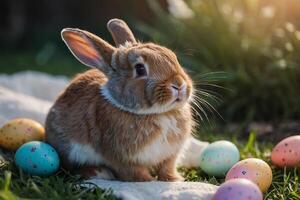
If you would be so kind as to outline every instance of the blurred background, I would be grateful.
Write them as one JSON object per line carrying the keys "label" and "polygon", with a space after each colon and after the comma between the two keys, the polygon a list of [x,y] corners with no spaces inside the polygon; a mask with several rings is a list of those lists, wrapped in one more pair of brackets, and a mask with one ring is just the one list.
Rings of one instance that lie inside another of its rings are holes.
{"label": "blurred background", "polygon": [[255,129],[262,132],[275,132],[279,129],[300,129],[300,60],[300,0],[145,0],[112,0],[108,1],[100,0],[75,0],[71,1],[63,0],[1,0],[0,5],[0,73],[10,74],[21,71],[30,70],[40,71],[56,75],[65,75],[71,77],[87,68],[75,60],[61,40],[60,31],[66,27],[76,27],[88,30],[111,42],[112,38],[106,29],[106,22],[112,18],[121,18],[127,21],[138,39],[142,41],[153,41],[166,46],[174,50],[183,66],[188,69],[199,91],[197,95],[201,98],[199,103],[202,108],[197,108],[199,114],[197,118],[204,128],[213,128],[221,132]]}

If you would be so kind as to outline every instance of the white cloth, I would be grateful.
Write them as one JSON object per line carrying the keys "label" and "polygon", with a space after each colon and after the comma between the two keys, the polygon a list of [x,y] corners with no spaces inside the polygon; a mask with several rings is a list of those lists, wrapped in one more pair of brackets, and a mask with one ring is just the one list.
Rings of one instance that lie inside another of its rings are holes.
{"label": "white cloth", "polygon": [[44,124],[45,119],[46,115],[54,100],[68,83],[68,78],[61,76],[51,76],[44,73],[28,71],[24,71],[11,75],[0,74],[0,127],[6,122],[14,118],[23,117],[30,118],[40,122],[40,123]]}
{"label": "white cloth", "polygon": [[[43,73],[26,71],[14,74],[15,75],[0,75],[0,126],[11,119],[22,117],[30,118],[38,121],[43,124],[47,113],[53,102],[58,95],[68,83],[68,79],[61,76],[51,76]],[[127,182],[111,181],[96,179],[88,180],[101,188],[106,189],[111,188],[116,196],[124,200],[162,200],[166,199],[183,200],[195,199],[200,200],[208,200],[212,198],[212,194],[216,191],[217,186],[209,184],[197,182],[176,182],[172,183],[168,182]],[[202,150],[208,143],[192,139],[189,145],[186,146],[178,162],[178,165],[188,167],[195,167],[199,166],[199,157]]]}
{"label": "white cloth", "polygon": [[105,189],[112,189],[114,195],[123,200],[211,200],[213,195],[218,187],[214,185],[198,182],[161,182],[157,181],[151,182],[130,182],[110,181],[98,179],[94,179],[89,181],[99,187]]}

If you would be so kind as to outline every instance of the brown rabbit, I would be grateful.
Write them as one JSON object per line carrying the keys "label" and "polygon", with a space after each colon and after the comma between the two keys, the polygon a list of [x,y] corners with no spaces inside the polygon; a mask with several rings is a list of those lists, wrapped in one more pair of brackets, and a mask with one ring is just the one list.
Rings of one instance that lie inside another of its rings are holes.
{"label": "brown rabbit", "polygon": [[62,31],[62,38],[75,57],[85,65],[95,68],[77,76],[55,102],[46,119],[46,133],[47,141],[56,148],[60,155],[64,167],[72,172],[80,174],[86,177],[98,177],[106,179],[116,179],[128,181],[150,181],[155,179],[150,172],[155,172],[158,180],[167,181],[183,180],[176,170],[176,160],[180,151],[190,135],[193,124],[190,103],[193,89],[192,81],[182,68],[173,52],[167,48],[151,43],[138,43],[124,21],[117,19],[113,19],[108,22],[108,28],[112,35],[117,47],[114,47],[94,34],[79,29],[67,28]]}

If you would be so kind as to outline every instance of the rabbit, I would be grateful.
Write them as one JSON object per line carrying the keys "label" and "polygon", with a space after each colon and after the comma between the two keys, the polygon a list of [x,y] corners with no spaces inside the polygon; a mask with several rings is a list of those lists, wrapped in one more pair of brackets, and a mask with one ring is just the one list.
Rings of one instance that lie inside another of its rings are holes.
{"label": "rabbit", "polygon": [[142,43],[137,41],[126,23],[119,19],[111,19],[107,25],[116,45],[115,47],[97,36],[87,31],[74,28],[66,28],[62,30],[61,35],[64,42],[75,57],[83,64],[93,68],[76,76],[69,85],[60,95],[48,113],[45,124],[46,134],[46,141],[56,149],[60,155],[63,167],[73,173],[78,174],[86,178],[99,178],[111,180],[132,181],[184,181],[183,177],[176,171],[176,161],[181,150],[190,138],[194,123],[192,115],[191,105],[193,90],[193,83],[190,77],[180,65],[175,54],[168,48],[152,43]]}

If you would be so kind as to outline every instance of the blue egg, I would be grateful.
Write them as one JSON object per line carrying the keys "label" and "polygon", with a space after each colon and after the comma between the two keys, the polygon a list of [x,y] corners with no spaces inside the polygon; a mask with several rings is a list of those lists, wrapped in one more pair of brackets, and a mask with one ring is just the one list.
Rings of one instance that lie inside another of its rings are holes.
{"label": "blue egg", "polygon": [[17,166],[21,168],[24,172],[34,175],[45,176],[50,175],[54,173],[58,170],[60,163],[59,157],[55,149],[51,146],[50,145],[43,142],[37,141],[33,141],[24,144],[18,149],[15,155],[15,162]]}
{"label": "blue egg", "polygon": [[203,171],[210,175],[221,177],[224,177],[229,169],[236,163],[239,161],[240,156],[239,151],[236,146],[232,143],[228,141],[218,141],[208,145],[203,151],[200,156],[200,166]]}

